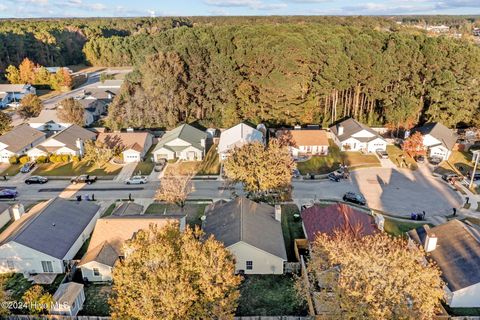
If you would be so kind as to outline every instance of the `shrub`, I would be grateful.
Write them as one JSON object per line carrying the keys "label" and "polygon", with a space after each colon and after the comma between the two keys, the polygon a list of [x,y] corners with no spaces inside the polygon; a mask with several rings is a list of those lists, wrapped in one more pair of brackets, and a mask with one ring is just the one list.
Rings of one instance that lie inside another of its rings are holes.
{"label": "shrub", "polygon": [[61,161],[64,162],[69,162],[70,158],[69,155],[62,155],[61,157]]}
{"label": "shrub", "polygon": [[19,159],[19,162],[22,164],[28,163],[30,160],[30,158],[29,157],[24,155],[25,156],[21,156]]}
{"label": "shrub", "polygon": [[73,162],[79,162],[80,160],[81,159],[77,156],[72,156],[71,159]]}
{"label": "shrub", "polygon": [[9,158],[9,163],[12,164],[17,164],[18,162],[18,158],[15,156],[13,156]]}
{"label": "shrub", "polygon": [[61,157],[57,155],[51,155],[50,157],[50,161],[54,163],[57,163],[61,161]]}
{"label": "shrub", "polygon": [[47,156],[39,156],[38,158],[37,156],[36,162],[40,164],[48,162],[48,160]]}

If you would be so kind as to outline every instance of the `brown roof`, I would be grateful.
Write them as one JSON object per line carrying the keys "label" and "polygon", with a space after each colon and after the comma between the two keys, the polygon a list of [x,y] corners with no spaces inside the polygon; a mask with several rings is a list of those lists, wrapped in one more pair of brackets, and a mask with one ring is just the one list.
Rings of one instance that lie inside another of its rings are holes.
{"label": "brown roof", "polygon": [[111,147],[115,146],[120,145],[125,149],[132,149],[139,152],[143,151],[143,150],[150,135],[150,133],[146,132],[124,132],[120,133],[99,133],[97,140],[110,146]]}
{"label": "brown roof", "polygon": [[302,211],[301,216],[307,236],[310,242],[313,242],[318,233],[324,233],[331,236],[335,234],[335,232],[343,232],[341,231],[351,232],[361,237],[379,232],[375,224],[374,218],[366,213],[353,209],[352,207],[342,203],[338,203],[325,207],[315,205]]}
{"label": "brown roof", "polygon": [[297,146],[329,146],[328,138],[327,134],[325,130],[283,130],[282,134],[290,133],[293,140]]}

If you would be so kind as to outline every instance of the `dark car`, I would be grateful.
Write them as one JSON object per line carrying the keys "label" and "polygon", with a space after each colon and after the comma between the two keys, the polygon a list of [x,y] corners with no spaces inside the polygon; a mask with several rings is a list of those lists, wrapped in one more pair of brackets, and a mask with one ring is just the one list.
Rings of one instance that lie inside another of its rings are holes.
{"label": "dark car", "polygon": [[457,180],[461,177],[457,174],[453,173],[448,173],[450,174],[446,174],[442,175],[442,179],[445,181],[450,182],[453,180]]}
{"label": "dark car", "polygon": [[1,190],[0,191],[0,199],[14,199],[18,196],[18,192],[14,189],[3,189]]}
{"label": "dark car", "polygon": [[48,178],[40,176],[31,176],[25,180],[25,182],[27,185],[32,184],[43,184],[48,182]]}
{"label": "dark car", "polygon": [[332,181],[339,182],[342,176],[338,175],[334,172],[330,173],[329,173],[327,177],[328,177],[328,179]]}
{"label": "dark car", "polygon": [[27,173],[31,171],[35,166],[35,162],[27,162],[29,163],[25,163],[20,170],[21,173]]}
{"label": "dark car", "polygon": [[440,157],[436,157],[435,156],[431,157],[428,159],[429,163],[433,165],[437,165],[441,163],[443,161]]}
{"label": "dark car", "polygon": [[[475,181],[480,180],[480,173],[478,172],[473,175],[473,180]],[[472,177],[472,175],[469,171],[467,174],[468,179],[471,179]]]}
{"label": "dark car", "polygon": [[424,163],[425,161],[425,157],[421,155],[420,155],[415,158],[415,159],[417,163]]}
{"label": "dark car", "polygon": [[81,175],[71,179],[71,183],[75,184],[80,183],[92,184],[92,183],[96,182],[97,178],[96,176],[85,175]]}
{"label": "dark car", "polygon": [[379,149],[378,150],[377,148],[376,153],[380,159],[387,159],[389,158],[388,154],[385,150]]}
{"label": "dark car", "polygon": [[350,202],[362,205],[366,205],[366,201],[363,195],[352,192],[346,192],[343,197],[343,201]]}

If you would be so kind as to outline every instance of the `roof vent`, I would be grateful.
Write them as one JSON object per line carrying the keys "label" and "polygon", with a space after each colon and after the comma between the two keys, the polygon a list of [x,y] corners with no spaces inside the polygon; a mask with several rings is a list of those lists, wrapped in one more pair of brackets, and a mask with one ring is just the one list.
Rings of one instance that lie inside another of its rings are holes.
{"label": "roof vent", "polygon": [[54,228],[56,224],[54,223],[52,223],[52,225]]}

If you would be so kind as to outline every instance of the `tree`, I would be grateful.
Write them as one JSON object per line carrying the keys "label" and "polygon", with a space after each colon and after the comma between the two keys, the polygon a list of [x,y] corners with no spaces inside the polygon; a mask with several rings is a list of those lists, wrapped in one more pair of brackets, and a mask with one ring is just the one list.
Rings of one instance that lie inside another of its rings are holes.
{"label": "tree", "polygon": [[[331,236],[321,234],[317,235],[313,245],[307,270],[310,283],[307,287],[303,278],[298,280],[296,286],[301,294],[312,294],[315,290],[318,298],[324,305],[325,309],[332,313],[332,318],[352,319],[432,319],[444,295],[443,286],[439,270],[433,263],[425,262],[423,249],[409,247],[406,240],[402,238],[393,238],[383,233],[364,237],[356,237],[350,233],[341,232]],[[318,293],[318,287],[322,288]]]}
{"label": "tree", "polygon": [[89,161],[93,162],[99,166],[104,164],[118,154],[122,151],[118,148],[119,144],[112,148],[108,144],[98,141],[88,140],[84,142],[84,152],[83,159]]}
{"label": "tree", "polygon": [[78,101],[71,98],[67,98],[62,101],[57,107],[57,111],[59,119],[68,123],[72,123],[76,124],[80,126],[85,126],[85,111],[82,105]]}
{"label": "tree", "polygon": [[14,84],[18,84],[22,82],[18,68],[13,65],[9,65],[11,66],[8,66],[5,72],[7,80],[11,83]]}
{"label": "tree", "polygon": [[52,295],[49,293],[44,291],[43,287],[39,285],[34,285],[25,292],[22,298],[23,302],[26,304],[29,309],[30,313],[38,315],[39,314],[43,314],[49,311],[54,301]]}
{"label": "tree", "polygon": [[159,188],[157,191],[155,198],[158,200],[167,202],[168,203],[176,204],[178,206],[183,210],[185,205],[188,194],[192,191],[192,183],[191,181],[194,175],[194,172],[181,173],[176,170],[168,170],[163,177]]}
{"label": "tree", "polygon": [[[6,292],[5,291],[5,285],[6,277],[4,276],[0,276],[0,301],[8,301]],[[0,317],[8,315],[10,312],[8,308],[4,305],[0,303]]]}
{"label": "tree", "polygon": [[424,154],[425,150],[423,142],[423,135],[419,132],[415,132],[406,139],[403,143],[402,149],[406,152],[412,157],[414,157],[420,154]]}
{"label": "tree", "polygon": [[293,147],[297,147],[296,143],[293,137],[291,130],[281,130],[277,137],[278,142],[280,146]]}
{"label": "tree", "polygon": [[54,90],[68,90],[72,87],[73,81],[71,74],[67,71],[69,70],[65,68],[60,68],[55,74],[51,75],[50,85],[51,83],[51,85]]}
{"label": "tree", "polygon": [[252,193],[256,196],[261,196],[271,191],[281,191],[290,186],[293,172],[296,166],[287,146],[281,146],[277,139],[271,139],[269,145],[266,147],[259,142],[249,143],[239,148],[235,148],[231,155],[224,161],[224,170],[226,175],[231,181],[243,183],[244,187],[247,192]]}
{"label": "tree", "polygon": [[26,94],[21,101],[21,104],[17,111],[20,116],[24,119],[25,119],[38,116],[43,108],[42,102],[38,96],[34,94]]}
{"label": "tree", "polygon": [[7,132],[11,129],[11,124],[12,120],[10,116],[4,112],[0,111],[0,134],[3,134]]}
{"label": "tree", "polygon": [[238,286],[241,280],[240,276],[234,275],[235,263],[232,254],[226,249],[222,243],[212,237],[206,238],[199,228],[192,229],[188,226],[184,232],[180,232],[178,223],[172,223],[160,228],[152,224],[148,230],[141,230],[130,240],[125,244],[125,259],[116,265],[113,271],[113,286],[112,295],[109,302],[113,319],[232,319],[237,306],[237,300],[239,296]]}
{"label": "tree", "polygon": [[37,66],[36,66],[34,62],[27,58],[25,58],[19,66],[19,69],[20,79],[22,83],[27,83],[32,84],[34,83],[36,79],[35,70]]}

